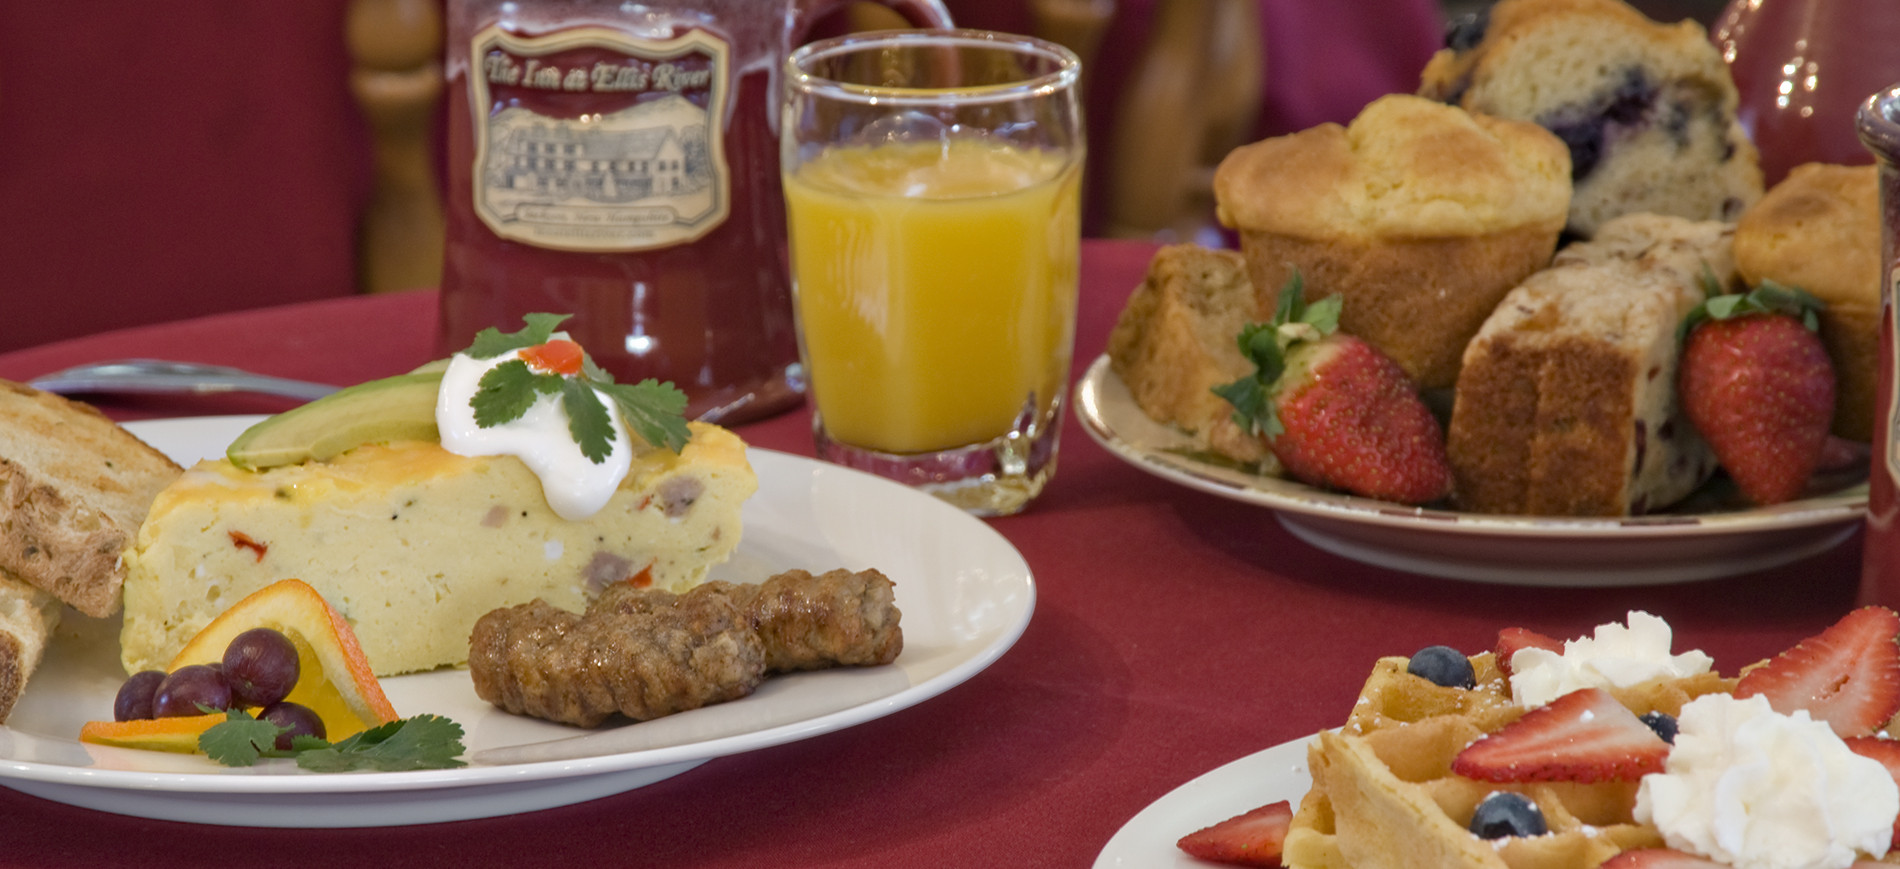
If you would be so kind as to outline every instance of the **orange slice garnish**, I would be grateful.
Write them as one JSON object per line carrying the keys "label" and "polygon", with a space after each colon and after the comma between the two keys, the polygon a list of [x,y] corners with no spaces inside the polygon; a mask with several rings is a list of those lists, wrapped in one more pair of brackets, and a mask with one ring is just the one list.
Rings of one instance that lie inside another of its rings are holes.
{"label": "orange slice garnish", "polygon": [[83,726],[79,735],[82,742],[129,748],[186,753],[197,753],[200,734],[227,719],[224,712],[210,714],[124,721],[88,721]]}
{"label": "orange slice garnish", "polygon": [[298,649],[300,676],[286,699],[309,707],[323,720],[329,741],[335,742],[369,728],[398,719],[347,621],[314,588],[294,578],[276,582],[244,598],[212,621],[183,648],[167,667],[168,672],[190,664],[219,663],[232,639],[247,630],[261,626],[282,632]]}

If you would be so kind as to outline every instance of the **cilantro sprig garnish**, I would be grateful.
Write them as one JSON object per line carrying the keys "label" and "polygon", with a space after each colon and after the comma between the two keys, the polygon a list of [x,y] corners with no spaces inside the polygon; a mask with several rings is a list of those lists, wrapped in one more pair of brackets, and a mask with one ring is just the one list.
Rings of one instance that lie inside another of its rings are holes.
{"label": "cilantro sprig garnish", "polygon": [[[611,398],[633,433],[650,444],[678,452],[691,438],[685,417],[686,396],[673,385],[649,378],[637,384],[616,384],[612,375],[584,356],[579,374],[567,374],[539,371],[518,359],[500,363],[484,375],[470,401],[479,427],[490,428],[520,419],[542,396],[557,396],[567,417],[569,432],[588,460],[601,464],[610,453],[614,434],[611,415],[599,396],[602,392]],[[501,355],[546,344],[569,315],[532,312],[524,316],[525,327],[509,334],[492,327],[479,332],[465,354],[478,359],[491,359]]]}
{"label": "cilantro sprig garnish", "polygon": [[290,729],[255,717],[242,710],[230,710],[225,720],[211,727],[199,736],[199,749],[212,759],[227,766],[248,767],[265,757],[294,758],[300,768],[314,772],[389,771],[460,768],[466,764],[461,760],[463,728],[451,719],[429,714],[386,723],[333,743],[308,735],[294,737],[289,751],[274,748],[277,737]]}

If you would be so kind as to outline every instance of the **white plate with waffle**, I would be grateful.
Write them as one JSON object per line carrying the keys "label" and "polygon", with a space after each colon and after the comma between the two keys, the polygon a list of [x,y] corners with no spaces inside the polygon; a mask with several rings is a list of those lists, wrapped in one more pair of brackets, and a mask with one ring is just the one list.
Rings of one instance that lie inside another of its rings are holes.
{"label": "white plate with waffle", "polygon": [[[732,561],[714,568],[712,578],[756,582],[785,569],[878,568],[893,580],[906,646],[891,666],[806,672],[772,678],[750,697],[646,722],[587,730],[511,715],[478,699],[466,670],[443,670],[384,679],[383,686],[399,715],[444,714],[464,726],[467,767],[446,770],[320,774],[301,772],[289,760],[268,760],[253,768],[224,768],[206,757],[82,744],[76,738],[85,720],[110,718],[123,671],[118,661],[117,622],[68,614],[0,736],[0,785],[52,800],[120,814],[196,823],[270,827],[354,827],[430,823],[517,813],[594,799],[651,784],[719,758],[848,728],[925,701],[981,672],[1010,648],[1028,624],[1036,595],[1029,568],[1017,551],[988,525],[924,493],[863,473],[781,453],[754,449],[748,456],[760,478],[760,490],[744,507],[745,536]],[[257,417],[210,417],[128,424],[128,429],[184,464],[217,454]]]}
{"label": "white plate with waffle", "polygon": [[1097,869],[1205,869],[1211,864],[1190,857],[1175,845],[1183,836],[1258,807],[1286,799],[1296,809],[1312,782],[1306,763],[1309,738],[1289,741],[1241,758],[1206,773],[1174,789],[1135,815],[1107,842],[1093,866]]}
{"label": "white plate with waffle", "polygon": [[1287,479],[1266,476],[1196,451],[1184,432],[1146,417],[1103,355],[1089,367],[1076,390],[1077,415],[1092,438],[1135,468],[1183,486],[1274,511],[1277,520],[1295,537],[1334,554],[1393,570],[1478,582],[1548,587],[1599,587],[1649,585],[1710,579],[1769,569],[1823,552],[1846,541],[1861,526],[1867,502],[1865,479],[1841,481],[1824,494],[1764,509],[1719,508],[1721,480],[1669,512],[1635,517],[1595,519],[1490,515],[1414,507],[1325,491]]}

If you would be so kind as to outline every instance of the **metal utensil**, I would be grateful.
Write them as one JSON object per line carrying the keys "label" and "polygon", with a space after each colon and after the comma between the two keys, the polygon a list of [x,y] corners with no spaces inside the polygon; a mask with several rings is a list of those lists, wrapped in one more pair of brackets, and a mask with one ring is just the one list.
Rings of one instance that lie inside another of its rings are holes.
{"label": "metal utensil", "polygon": [[338,386],[265,375],[225,366],[152,359],[124,359],[82,365],[45,375],[30,381],[30,385],[45,391],[67,395],[255,393],[313,400],[337,391]]}

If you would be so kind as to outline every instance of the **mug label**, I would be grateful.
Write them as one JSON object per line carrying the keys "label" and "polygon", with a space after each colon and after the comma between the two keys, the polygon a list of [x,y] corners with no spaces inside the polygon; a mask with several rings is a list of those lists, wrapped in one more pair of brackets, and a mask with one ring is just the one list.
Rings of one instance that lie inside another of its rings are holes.
{"label": "mug label", "polygon": [[519,37],[492,25],[475,35],[471,45],[469,78],[477,156],[471,173],[475,214],[498,236],[543,248],[603,252],[648,250],[694,241],[724,222],[729,211],[730,175],[723,148],[721,122],[727,113],[729,48],[723,40],[700,29],[666,40],[641,39],[607,27],[580,27],[537,37]]}

